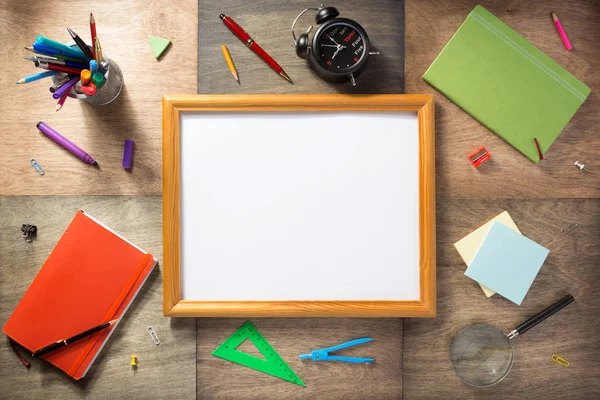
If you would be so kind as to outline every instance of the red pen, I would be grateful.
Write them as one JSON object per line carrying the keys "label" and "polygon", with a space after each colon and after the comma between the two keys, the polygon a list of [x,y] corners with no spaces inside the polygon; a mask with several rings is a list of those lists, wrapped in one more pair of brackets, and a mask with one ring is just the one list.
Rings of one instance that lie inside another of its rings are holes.
{"label": "red pen", "polygon": [[61,65],[54,64],[50,64],[45,62],[40,62],[36,61],[35,64],[36,67],[48,70],[62,72],[70,74],[79,75],[83,69],[79,68],[69,67]]}
{"label": "red pen", "polygon": [[250,49],[256,54],[276,72],[282,77],[291,83],[293,83],[290,77],[285,72],[281,66],[271,57],[252,39],[248,33],[243,30],[234,20],[224,14],[220,14],[220,18],[228,29]]}

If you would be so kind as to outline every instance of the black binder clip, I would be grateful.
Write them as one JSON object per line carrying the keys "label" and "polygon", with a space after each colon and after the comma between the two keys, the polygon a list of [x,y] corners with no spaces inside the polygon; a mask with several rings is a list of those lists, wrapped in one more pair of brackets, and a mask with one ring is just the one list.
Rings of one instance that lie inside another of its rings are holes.
{"label": "black binder clip", "polygon": [[33,238],[36,236],[37,232],[37,228],[35,225],[23,224],[21,229],[22,233],[22,237],[24,237],[26,242],[28,243],[32,242]]}

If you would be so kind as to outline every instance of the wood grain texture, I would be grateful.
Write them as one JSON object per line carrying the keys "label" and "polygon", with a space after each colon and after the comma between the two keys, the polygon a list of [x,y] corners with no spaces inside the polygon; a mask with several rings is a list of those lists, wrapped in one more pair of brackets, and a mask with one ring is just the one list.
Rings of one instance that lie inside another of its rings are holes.
{"label": "wood grain texture", "polygon": [[418,112],[419,136],[419,191],[420,203],[419,207],[420,269],[420,286],[421,302],[426,311],[423,316],[435,317],[436,313],[436,221],[435,148],[435,106],[433,98],[430,98]]}
{"label": "wood grain texture", "polygon": [[[600,107],[600,78],[596,66],[600,65],[600,30],[596,22],[600,20],[600,2],[583,0],[565,1],[478,1],[464,0],[450,1],[425,0],[406,2],[406,93],[433,93],[436,100],[437,193],[440,198],[574,198],[600,196],[600,175],[583,174],[572,164],[578,159],[590,167],[600,170],[600,161],[597,150],[600,146],[600,113],[594,111]],[[483,6],[590,87],[592,93],[538,165],[529,162],[524,156],[423,81],[421,77],[470,12],[478,3]],[[477,169],[472,167],[466,157],[482,146],[488,149],[493,158]],[[550,16],[552,9],[558,15],[574,47],[572,51],[566,51]]]}
{"label": "wood grain texture", "polygon": [[[245,319],[198,319],[198,372],[197,399],[234,399],[238,400],[259,399],[399,399],[402,395],[402,319],[350,319],[346,318],[304,319],[251,319],[257,329],[307,386],[303,387],[213,356],[212,352],[244,323]],[[372,342],[345,349],[336,354],[354,357],[375,357],[375,363],[367,365],[336,362],[299,360],[298,356],[316,349],[334,346],[360,337],[373,337]],[[259,354],[251,343],[244,343],[237,349],[255,355]]]}
{"label": "wood grain texture", "polygon": [[163,134],[162,138],[163,148],[163,238],[164,264],[168,266],[164,271],[163,296],[163,315],[170,315],[172,309],[181,301],[180,280],[180,191],[179,179],[180,173],[179,169],[180,163],[180,113],[166,96],[163,100]]}
{"label": "wood grain texture", "polygon": [[[399,111],[418,112],[432,100],[432,96],[419,94],[401,95],[384,94],[376,95],[317,94],[244,94],[238,95],[218,94],[213,95],[168,95],[164,96],[165,107],[170,107],[180,111],[212,112],[239,111],[313,111],[317,112],[340,111],[368,111],[395,112]],[[423,122],[427,125],[432,121],[429,112]],[[173,122],[168,120],[166,124],[169,129],[173,130]]]}
{"label": "wood grain texture", "polygon": [[[315,398],[400,399],[404,374],[404,399],[487,398],[594,398],[600,386],[598,277],[599,200],[573,200],[578,197],[598,198],[600,194],[599,125],[600,53],[600,2],[587,0],[531,2],[487,0],[408,0],[406,6],[406,92],[435,94],[437,131],[436,139],[438,247],[438,318],[425,320],[406,319],[405,368],[400,365],[402,350],[395,342],[402,334],[400,320],[300,319],[253,319],[258,328],[310,387],[302,388],[208,355],[245,321],[241,319],[198,319],[198,398],[286,398],[277,394],[304,390]],[[207,73],[218,83],[212,93],[234,93],[235,84],[220,53],[213,57],[198,53],[197,0],[150,2],[140,0],[111,2],[48,0],[43,2],[0,0],[0,97],[2,101],[0,195],[134,194],[161,195],[161,96],[168,93],[197,93],[197,61],[215,61]],[[523,156],[421,80],[421,76],[476,4],[484,6],[589,86],[593,92],[540,164],[529,163]],[[5,342],[0,351],[0,398],[192,398],[194,365],[190,364],[194,328],[192,319],[163,319],[160,315],[160,275],[155,272],[86,380],[77,383],[54,368],[37,362],[25,371]],[[37,198],[0,198],[0,318],[4,322],[78,208],[83,207],[161,259],[160,237],[148,230],[160,232],[160,198],[150,214],[144,198]],[[67,39],[67,25],[83,36],[87,31],[87,11],[94,11],[105,52],[122,67],[126,86],[117,104],[95,109],[71,100],[56,114],[45,81],[17,86],[14,81],[36,71],[23,59],[22,46],[30,44],[38,34]],[[293,52],[289,28],[296,13],[309,4],[303,3],[282,17],[288,2],[253,12],[266,2],[222,1],[214,20],[224,38],[214,45],[229,44],[235,63],[248,59],[248,68],[239,66],[242,85],[260,85],[256,91],[312,90],[322,83]],[[464,277],[464,266],[451,244],[506,208],[524,233],[552,251],[521,308],[497,296],[487,300],[478,285]],[[577,301],[516,341],[516,362],[512,373],[498,386],[484,391],[463,386],[450,369],[448,343],[461,327],[477,320],[492,323],[506,331],[570,291]],[[375,343],[343,354],[376,356],[377,367],[387,359],[385,371],[338,364],[297,364],[297,354],[362,336],[373,336]],[[292,76],[297,82],[292,86],[271,71],[224,28],[218,18],[220,12],[230,13]],[[34,125],[42,119],[77,143],[101,162],[102,170],[93,170],[39,135]],[[354,18],[366,28],[374,44],[397,51],[403,41],[375,32],[382,17],[378,10],[374,25],[358,14],[367,6],[363,1],[351,9],[338,2],[342,16]],[[381,63],[393,76],[376,76],[375,92],[402,92],[388,87],[401,66],[383,50]],[[153,60],[146,35],[168,37],[174,43],[159,63]],[[494,157],[485,169],[474,170],[465,157],[484,144]],[[136,158],[132,174],[120,168],[124,139],[136,139]],[[558,14],[575,50],[566,52],[548,14],[552,10]],[[28,246],[18,235],[23,222],[37,223],[41,235]],[[156,348],[145,335],[146,321],[154,325],[163,343]],[[141,361],[136,376],[130,376],[129,360],[134,347]],[[555,234],[573,220],[583,224],[565,238]],[[553,351],[572,362],[569,368],[560,367],[549,359]],[[28,163],[34,156],[48,172],[42,179]],[[571,165],[578,159],[596,173],[584,174]],[[372,61],[359,85],[378,67]],[[379,342],[391,342],[380,356]],[[62,24],[50,17],[60,9]],[[390,7],[391,0],[367,5]],[[212,32],[200,31],[200,37],[211,39]],[[270,42],[269,29],[281,36]],[[564,200],[524,200],[530,197]],[[466,198],[499,200],[457,200]]]}
{"label": "wood grain texture", "polygon": [[[8,38],[0,50],[0,96],[5,99],[3,124],[0,128],[4,155],[0,160],[0,195],[132,194],[159,195],[161,191],[160,95],[172,93],[195,93],[197,89],[197,1],[180,0],[166,4],[137,1],[117,3],[122,15],[137,15],[124,26],[114,15],[115,3],[78,2],[79,8],[69,7],[70,2],[50,0],[43,3],[0,0],[0,36]],[[567,3],[556,0],[542,2],[486,1],[480,3],[592,88],[592,93],[539,165],[535,165],[424,82],[422,75],[477,2],[466,0],[456,1],[410,0],[406,6],[406,88],[408,93],[430,93],[436,95],[437,139],[437,194],[444,198],[541,198],[598,197],[600,193],[600,174],[584,174],[572,165],[575,160],[583,161],[591,170],[600,168],[596,155],[600,142],[597,130],[600,125],[600,114],[592,112],[599,104],[600,77],[593,67],[600,64],[600,32],[595,23],[600,17],[600,3],[582,0]],[[274,73],[229,32],[218,18],[218,13],[225,12],[236,18],[297,81],[306,73],[301,85],[311,88],[324,85],[293,52],[289,30],[292,20],[305,4],[286,11],[289,2],[266,8],[266,0],[252,3],[230,0],[226,2],[206,2],[205,20],[211,18],[222,38],[215,42],[214,55],[200,53],[199,62],[208,62],[219,76],[207,71],[209,84],[219,82],[211,93],[236,93],[249,85],[258,85],[261,92],[277,87],[279,92],[292,92],[301,82],[291,85]],[[125,81],[124,91],[116,104],[95,109],[71,100],[57,114],[44,81],[16,86],[14,81],[36,70],[19,57],[27,55],[21,47],[30,43],[37,34],[67,39],[65,28],[46,18],[47,10],[64,9],[64,18],[76,32],[87,33],[85,9],[94,11],[105,52],[121,66]],[[84,164],[42,136],[34,126],[39,120],[43,120],[67,136],[97,159],[102,167],[99,171]],[[376,81],[376,92],[401,92],[391,88],[389,74],[401,76],[401,62],[382,50],[382,65],[386,65],[386,75],[369,78],[374,62],[367,68],[364,81]],[[380,21],[386,20],[377,9],[368,12],[378,18],[368,26],[363,18],[355,17],[368,31],[373,42],[384,42],[393,52],[402,45],[401,33],[379,36],[376,32]],[[147,41],[147,34],[171,38],[173,46],[159,63],[152,57]],[[548,14],[552,9],[558,14],[574,46],[574,51],[566,52]],[[124,139],[134,139],[136,143],[135,166],[130,174],[121,168]],[[238,90],[219,49],[222,44],[227,44],[240,71],[241,86]],[[352,17],[366,7],[394,8],[397,2],[390,0],[367,5],[363,2],[353,7],[337,4],[343,16]],[[466,157],[484,144],[493,156],[484,168],[474,169]],[[28,164],[34,156],[47,171],[42,180]],[[255,71],[242,71],[240,57],[247,57],[261,79],[249,79]],[[215,32],[200,29],[199,35],[210,41]],[[277,37],[271,46],[268,31],[277,31]],[[222,8],[214,16],[207,13],[212,6]],[[283,63],[286,56],[292,57],[294,65]]]}
{"label": "wood grain texture", "polygon": [[[404,0],[380,0],[376,2],[367,2],[356,0],[347,0],[330,4],[338,8],[341,17],[355,20],[366,30],[372,47],[371,51],[379,51],[382,55],[370,57],[366,70],[356,80],[358,85],[354,87],[350,84],[330,84],[320,79],[309,67],[307,61],[298,57],[292,44],[291,25],[298,14],[307,7],[319,7],[319,2],[312,3],[301,0],[289,0],[284,2],[271,0],[217,2],[208,0],[199,0],[198,38],[198,93],[404,93]],[[231,17],[283,68],[293,81],[293,86],[277,74],[228,30],[219,18],[221,12]],[[227,45],[237,69],[241,85],[233,79],[220,49],[223,44]],[[296,23],[296,37],[305,32],[310,25],[315,23],[316,11],[309,11]]]}
{"label": "wood grain texture", "polygon": [[[197,1],[153,2],[138,0],[113,2],[48,0],[43,2],[0,0],[0,37],[4,38],[0,51],[0,97],[2,101],[3,122],[0,126],[1,149],[0,166],[0,195],[130,195],[161,195],[161,96],[165,93],[196,93],[197,68]],[[89,11],[94,13],[104,53],[121,67],[125,83],[123,91],[115,103],[100,107],[94,107],[70,98],[60,112],[55,112],[56,101],[51,98],[48,79],[16,86],[17,79],[40,71],[22,57],[31,55],[22,46],[30,46],[38,34],[58,40],[71,40],[65,28],[70,27],[83,38],[89,37]],[[97,160],[101,168],[97,169],[83,163],[41,134],[36,128],[36,122],[44,121],[85,150]],[[170,38],[173,44],[159,62],[154,59],[147,39],[148,35]],[[130,173],[121,168],[125,138],[136,141],[133,169]],[[47,173],[42,179],[28,162],[35,157]],[[60,18],[50,17],[56,15],[60,9]]]}
{"label": "wood grain texture", "polygon": [[[404,395],[406,399],[436,399],[449,398],[472,399],[529,399],[568,398],[591,399],[597,397],[600,386],[600,337],[600,268],[600,199],[548,200],[438,200],[438,313],[436,319],[405,319],[403,359]],[[463,275],[466,267],[452,244],[504,210],[508,211],[523,234],[550,250],[548,257],[520,307],[498,295],[487,298],[477,283]],[[461,329],[474,322],[490,323],[507,332],[567,294],[572,293],[576,301],[539,325],[514,339],[515,361],[511,373],[495,387],[482,389],[472,388],[461,382],[451,368],[449,350],[451,341]],[[550,359],[554,352],[571,362],[570,367],[561,367]],[[580,225],[567,236],[560,235],[560,230],[575,220]]]}
{"label": "wood grain texture", "polygon": [[[316,317],[339,316],[368,317],[435,317],[435,141],[433,96],[428,95],[362,95],[324,94],[289,94],[283,95],[265,94],[251,95],[171,95],[163,97],[163,226],[165,262],[163,315],[167,316],[180,317],[250,316],[255,317]],[[393,112],[412,111],[418,113],[419,155],[420,301],[223,301],[181,300],[180,279],[181,274],[180,253],[180,120],[182,112],[216,112],[308,111],[321,112],[361,112],[366,111]]]}
{"label": "wood grain texture", "polygon": [[[0,343],[0,367],[3,382],[0,386],[0,398],[26,398],[69,399],[92,398],[157,398],[157,393],[169,393],[174,398],[195,399],[195,323],[193,319],[171,319],[162,317],[160,311],[162,302],[160,269],[156,268],[144,286],[84,379],[76,381],[49,364],[27,357],[33,365],[28,369],[19,362],[4,334]],[[0,324],[4,324],[78,210],[83,209],[161,260],[161,197],[47,197],[33,196],[29,197],[0,197],[0,291],[2,299],[0,303]],[[37,240],[27,244],[20,235],[20,228],[23,223],[35,224],[38,228]],[[146,329],[153,325],[161,341],[160,345],[154,345]],[[138,368],[134,372],[129,364],[133,353],[138,356]]]}
{"label": "wood grain texture", "polygon": [[182,300],[173,307],[166,315],[174,317],[303,317],[367,317],[371,318],[394,317],[430,317],[435,315],[435,306],[426,294],[425,301],[351,301],[343,300],[321,301],[220,301]]}

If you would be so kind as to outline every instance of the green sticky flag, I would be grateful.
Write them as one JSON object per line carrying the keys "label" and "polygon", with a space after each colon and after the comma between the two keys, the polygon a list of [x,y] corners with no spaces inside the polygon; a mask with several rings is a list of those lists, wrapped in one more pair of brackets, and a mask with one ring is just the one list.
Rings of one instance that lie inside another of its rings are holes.
{"label": "green sticky flag", "polygon": [[148,40],[150,44],[153,54],[156,59],[158,59],[168,47],[171,43],[172,42],[168,39],[157,37],[152,36],[148,36]]}

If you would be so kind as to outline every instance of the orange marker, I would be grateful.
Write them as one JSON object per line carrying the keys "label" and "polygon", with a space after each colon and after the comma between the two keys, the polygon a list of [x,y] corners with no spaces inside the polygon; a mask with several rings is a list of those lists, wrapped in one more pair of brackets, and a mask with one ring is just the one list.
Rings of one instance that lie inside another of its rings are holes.
{"label": "orange marker", "polygon": [[80,75],[81,83],[83,86],[87,86],[90,82],[92,75],[90,70],[86,69],[85,69],[81,71]]}

